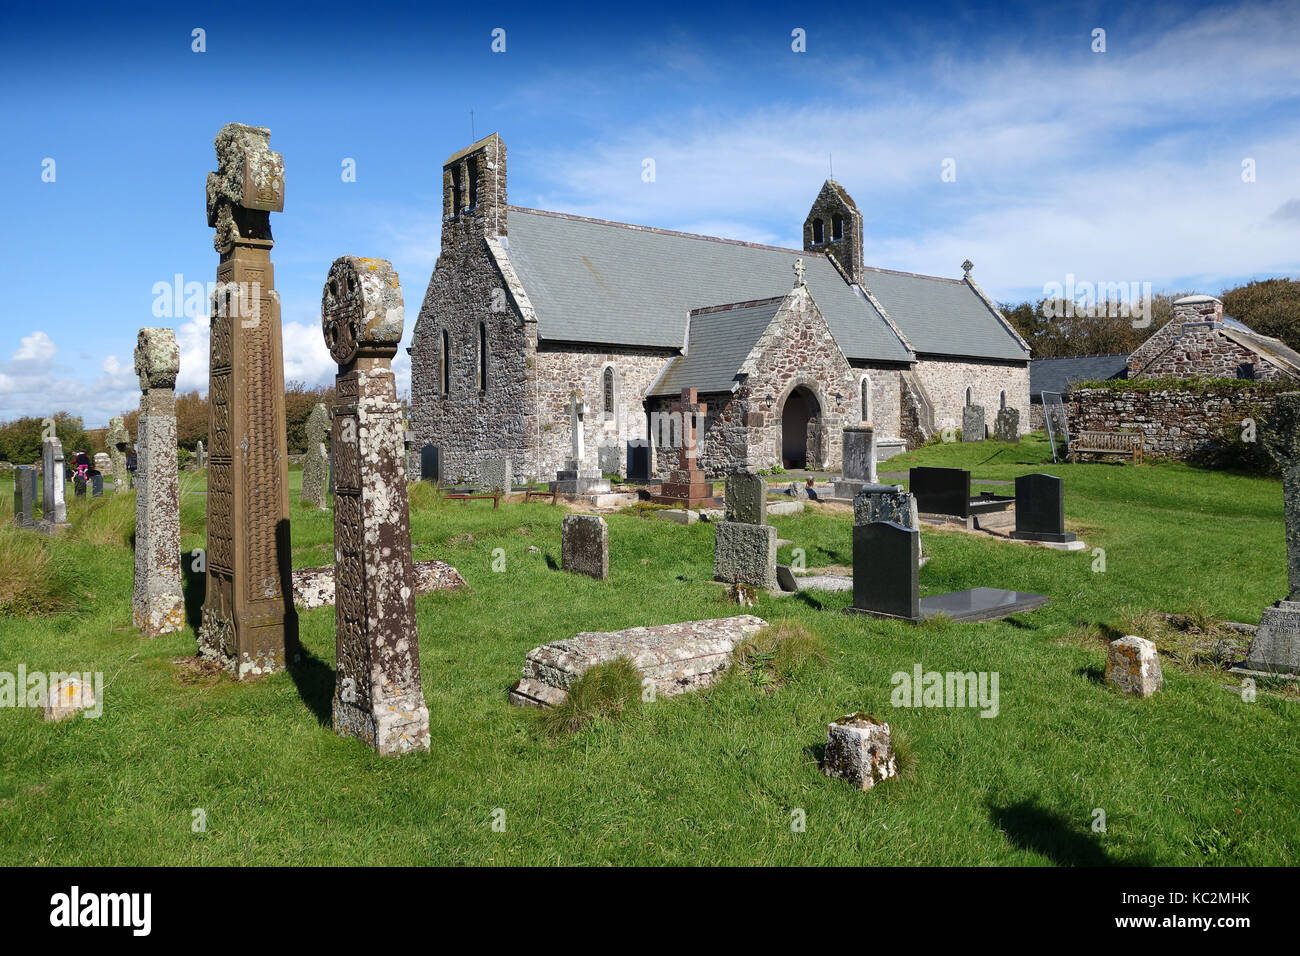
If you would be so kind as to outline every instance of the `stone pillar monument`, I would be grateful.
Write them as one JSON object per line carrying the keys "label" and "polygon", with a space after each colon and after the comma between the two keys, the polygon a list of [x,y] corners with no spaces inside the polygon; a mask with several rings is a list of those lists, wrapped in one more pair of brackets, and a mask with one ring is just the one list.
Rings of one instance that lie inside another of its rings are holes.
{"label": "stone pillar monument", "polygon": [[44,438],[42,460],[42,518],[39,524],[40,529],[47,532],[52,532],[67,526],[65,494],[65,460],[60,438],[56,436]]}
{"label": "stone pillar monument", "polygon": [[179,350],[172,328],[147,328],[139,330],[134,363],[142,391],[137,436],[137,472],[148,476],[138,489],[135,549],[133,615],[135,627],[150,637],[181,630],[186,622],[181,579],[179,494],[174,387],[179,368]]}
{"label": "stone pillar monument", "polygon": [[313,505],[318,508],[325,508],[327,500],[326,493],[329,465],[329,455],[325,442],[330,426],[330,416],[325,404],[317,403],[306,423],[306,455],[304,459],[300,497],[301,502]]}
{"label": "stone pillar monument", "polygon": [[1288,392],[1276,396],[1273,412],[1260,428],[1260,437],[1266,449],[1280,464],[1283,476],[1283,491],[1289,591],[1287,598],[1264,610],[1259,627],[1252,641],[1244,667],[1247,671],[1300,675],[1300,392]]}
{"label": "stone pillar monument", "polygon": [[391,362],[401,337],[404,321],[403,301],[397,273],[386,260],[340,257],[331,267],[322,297],[322,324],[325,341],[338,367],[331,447],[335,464],[334,508],[337,678],[333,706],[333,725],[339,735],[359,737],[383,755],[429,748],[428,712],[421,688],[401,404],[397,401]]}
{"label": "stone pillar monument", "polygon": [[571,394],[567,407],[569,414],[571,430],[571,457],[566,463],[566,467],[557,472],[557,480],[549,483],[551,490],[564,494],[605,493],[610,491],[610,481],[602,477],[601,471],[584,468],[585,447],[584,428],[585,417],[590,410],[577,392]]}
{"label": "stone pillar monument", "polygon": [[286,436],[280,308],[270,255],[273,244],[268,213],[283,210],[284,169],[281,155],[269,149],[269,129],[228,123],[215,138],[219,170],[207,178],[207,222],[215,231],[214,245],[220,256],[211,311],[209,394],[210,413],[207,518],[207,589],[199,632],[199,652],[244,680],[277,670],[292,662],[297,650],[297,621],[292,602]]}
{"label": "stone pillar monument", "polygon": [[126,467],[126,456],[131,437],[125,426],[123,416],[116,416],[110,419],[110,426],[105,438],[109,451],[115,493],[122,493],[129,489],[128,475]]}

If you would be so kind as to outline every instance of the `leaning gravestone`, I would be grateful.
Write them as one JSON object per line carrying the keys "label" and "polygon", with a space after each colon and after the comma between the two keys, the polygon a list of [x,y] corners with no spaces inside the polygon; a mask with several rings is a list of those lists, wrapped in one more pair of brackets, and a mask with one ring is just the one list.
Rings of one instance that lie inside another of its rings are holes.
{"label": "leaning gravestone", "polygon": [[22,465],[15,468],[14,505],[14,519],[16,527],[29,529],[34,527],[34,505],[37,494],[37,469],[31,466]]}
{"label": "leaning gravestone", "polygon": [[398,274],[386,260],[341,257],[333,262],[322,294],[322,324],[325,341],[338,366],[331,446],[335,457],[336,688],[333,703],[333,725],[338,734],[360,738],[382,755],[429,749],[429,716],[422,690],[414,599],[416,585],[411,549],[402,406],[398,401],[391,364],[403,332],[404,308]]}
{"label": "leaning gravestone", "polygon": [[128,475],[126,468],[126,456],[130,438],[122,416],[115,416],[110,421],[110,427],[105,438],[109,451],[115,493],[125,492],[129,487]]}
{"label": "leaning gravestone", "polygon": [[281,155],[269,149],[269,129],[228,123],[215,138],[219,170],[207,177],[207,223],[215,229],[214,245],[220,256],[211,312],[209,391],[209,457],[207,512],[207,586],[198,637],[200,654],[244,679],[280,670],[292,661],[297,650],[297,621],[291,598],[289,512],[280,303],[274,285],[270,212],[283,210],[284,167]]}
{"label": "leaning gravestone", "polygon": [[608,555],[608,525],[602,517],[588,514],[571,514],[564,517],[562,524],[562,542],[561,565],[564,570],[587,575],[602,580],[608,577],[609,560]]}
{"label": "leaning gravestone", "polygon": [[171,328],[144,328],[138,334],[134,366],[141,386],[140,413],[137,435],[138,459],[137,470],[147,476],[137,492],[134,572],[133,619],[136,627],[150,637],[182,630],[186,622],[180,563],[180,515],[174,386],[179,368],[179,351],[174,332]]}
{"label": "leaning gravestone", "polygon": [[1019,410],[1009,407],[1000,408],[995,418],[994,431],[994,439],[999,442],[1018,443],[1020,439],[1019,434]]}
{"label": "leaning gravestone", "polygon": [[1273,412],[1260,428],[1260,436],[1264,446],[1281,467],[1282,473],[1289,590],[1288,596],[1262,612],[1261,622],[1251,643],[1244,669],[1259,672],[1300,675],[1300,391],[1276,395]]}
{"label": "leaning gravestone", "polygon": [[974,405],[968,405],[963,408],[962,421],[962,442],[971,442],[984,441],[986,436],[985,411],[984,406]]}
{"label": "leaning gravestone", "polygon": [[326,445],[326,439],[330,426],[329,412],[324,404],[317,403],[306,422],[306,455],[304,461],[300,498],[302,502],[321,508],[326,508],[326,488],[328,479],[329,457]]}
{"label": "leaning gravestone", "polygon": [[61,441],[56,437],[48,437],[43,441],[42,472],[42,518],[38,526],[42,531],[51,532],[67,526],[65,495],[65,461]]}

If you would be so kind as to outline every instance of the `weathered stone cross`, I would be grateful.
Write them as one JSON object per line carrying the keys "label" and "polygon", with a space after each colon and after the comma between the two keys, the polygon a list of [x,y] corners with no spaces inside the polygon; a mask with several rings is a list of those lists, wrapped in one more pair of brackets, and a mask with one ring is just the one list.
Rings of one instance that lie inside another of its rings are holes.
{"label": "weathered stone cross", "polygon": [[570,395],[569,408],[572,435],[571,456],[574,460],[581,462],[583,460],[585,448],[583,423],[588,407],[583,403],[579,394],[575,392]]}
{"label": "weathered stone cross", "polygon": [[806,284],[804,279],[805,267],[801,257],[795,260],[793,267],[796,277],[796,286],[802,286]]}

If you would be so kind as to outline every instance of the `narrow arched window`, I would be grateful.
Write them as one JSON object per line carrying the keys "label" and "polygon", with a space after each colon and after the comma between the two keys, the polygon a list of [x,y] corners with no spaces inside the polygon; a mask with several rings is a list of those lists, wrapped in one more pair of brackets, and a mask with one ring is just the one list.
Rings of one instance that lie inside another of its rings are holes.
{"label": "narrow arched window", "polygon": [[486,323],[479,323],[479,348],[478,381],[479,390],[483,392],[487,391],[488,373],[488,340]]}
{"label": "narrow arched window", "polygon": [[1000,408],[1003,409],[1007,408],[1006,401],[1006,392],[1002,391],[1000,394]]}
{"label": "narrow arched window", "polygon": [[450,391],[450,370],[449,359],[450,355],[449,340],[449,335],[448,331],[444,330],[441,335],[441,377],[442,393],[445,397]]}
{"label": "narrow arched window", "polygon": [[832,219],[832,236],[833,240],[839,240],[843,239],[843,217],[839,214],[835,214]]}
{"label": "narrow arched window", "polygon": [[861,391],[860,397],[861,415],[861,420],[865,422],[871,421],[871,385],[869,377],[865,376],[861,379],[860,387]]}
{"label": "narrow arched window", "polygon": [[473,209],[477,206],[478,200],[478,167],[476,158],[470,158],[467,162],[468,193],[469,195],[468,208]]}
{"label": "narrow arched window", "polygon": [[812,227],[812,242],[815,244],[820,244],[824,242],[824,224],[822,219],[818,218],[813,220]]}
{"label": "narrow arched window", "polygon": [[452,206],[451,213],[453,218],[459,217],[462,210],[462,203],[463,193],[460,166],[457,164],[451,167],[452,193]]}
{"label": "narrow arched window", "polygon": [[613,415],[615,411],[615,383],[614,370],[612,366],[607,366],[604,371],[602,384],[603,400],[603,413]]}
{"label": "narrow arched window", "polygon": [[973,395],[972,390],[969,386],[965,393],[965,405],[969,406],[973,404]]}

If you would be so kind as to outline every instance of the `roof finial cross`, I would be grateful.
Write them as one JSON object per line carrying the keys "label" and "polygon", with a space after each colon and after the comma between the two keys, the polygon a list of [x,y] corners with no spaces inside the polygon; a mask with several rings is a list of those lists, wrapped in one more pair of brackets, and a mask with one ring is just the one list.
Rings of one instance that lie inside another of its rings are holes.
{"label": "roof finial cross", "polygon": [[796,277],[796,286],[802,286],[806,285],[804,277],[805,269],[801,256],[795,260],[793,267]]}
{"label": "roof finial cross", "polygon": [[962,267],[964,271],[964,277],[968,279],[974,264],[968,258],[962,262]]}

